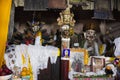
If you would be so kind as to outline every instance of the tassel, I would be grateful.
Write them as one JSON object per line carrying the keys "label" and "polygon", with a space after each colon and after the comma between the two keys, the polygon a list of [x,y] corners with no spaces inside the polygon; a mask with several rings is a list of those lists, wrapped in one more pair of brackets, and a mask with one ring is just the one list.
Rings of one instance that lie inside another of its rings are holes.
{"label": "tassel", "polygon": [[88,58],[88,50],[83,51],[85,52],[84,55],[85,53],[84,59],[85,57],[84,61],[84,65],[87,65],[88,63],[89,58],[88,60],[89,56]]}
{"label": "tassel", "polygon": [[30,56],[28,54],[28,67],[30,71],[30,80],[33,80],[33,76],[34,78],[32,71],[32,67],[30,61]]}
{"label": "tassel", "polygon": [[24,65],[26,62],[26,60],[23,54],[22,55],[22,64]]}

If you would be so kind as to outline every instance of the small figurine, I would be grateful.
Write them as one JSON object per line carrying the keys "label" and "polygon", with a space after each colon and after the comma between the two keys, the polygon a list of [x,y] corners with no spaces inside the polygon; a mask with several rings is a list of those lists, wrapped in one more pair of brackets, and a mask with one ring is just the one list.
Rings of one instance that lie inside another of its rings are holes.
{"label": "small figurine", "polygon": [[108,77],[115,77],[117,72],[117,71],[116,67],[112,64],[107,64],[105,68],[105,72]]}
{"label": "small figurine", "polygon": [[13,78],[15,79],[20,78],[20,67],[16,66],[14,66],[14,73]]}
{"label": "small figurine", "polygon": [[112,77],[113,72],[110,66],[106,66],[105,70],[106,74],[108,77]]}

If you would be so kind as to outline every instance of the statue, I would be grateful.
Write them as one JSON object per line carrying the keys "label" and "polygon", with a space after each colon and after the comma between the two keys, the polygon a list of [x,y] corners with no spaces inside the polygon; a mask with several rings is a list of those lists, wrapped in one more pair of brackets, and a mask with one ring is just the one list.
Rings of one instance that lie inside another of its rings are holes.
{"label": "statue", "polygon": [[56,20],[58,21],[58,25],[61,25],[59,26],[63,25],[67,25],[74,26],[75,22],[74,18],[73,20],[74,14],[70,12],[70,8],[73,6],[69,5],[68,6],[64,11],[60,12],[60,17]]}
{"label": "statue", "polygon": [[98,56],[99,54],[98,45],[96,41],[95,40],[95,35],[96,37],[95,30],[93,30],[93,24],[89,26],[91,27],[86,31],[85,36],[86,40],[84,44],[84,48],[88,50],[89,57],[90,56]]}

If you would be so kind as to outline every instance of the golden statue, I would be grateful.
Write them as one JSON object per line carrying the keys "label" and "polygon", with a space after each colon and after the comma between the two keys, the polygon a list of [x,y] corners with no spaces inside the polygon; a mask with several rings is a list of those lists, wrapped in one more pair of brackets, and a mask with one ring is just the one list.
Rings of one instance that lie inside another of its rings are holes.
{"label": "golden statue", "polygon": [[75,22],[74,18],[73,20],[74,14],[70,12],[70,7],[71,9],[72,5],[68,5],[68,6],[64,11],[60,12],[60,17],[56,20],[58,21],[58,25],[62,26],[63,25],[67,25],[74,26]]}

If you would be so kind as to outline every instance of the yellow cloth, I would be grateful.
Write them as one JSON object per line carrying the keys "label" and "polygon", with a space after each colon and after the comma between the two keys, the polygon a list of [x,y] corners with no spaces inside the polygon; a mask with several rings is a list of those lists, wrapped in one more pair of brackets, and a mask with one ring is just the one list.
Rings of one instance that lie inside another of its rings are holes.
{"label": "yellow cloth", "polygon": [[104,46],[102,43],[99,48],[99,52],[101,56],[103,54]]}
{"label": "yellow cloth", "polygon": [[23,54],[22,55],[22,63],[25,64],[26,64],[26,60]]}
{"label": "yellow cloth", "polygon": [[84,49],[86,50],[83,52],[85,52],[84,61],[84,65],[88,65],[88,61],[89,63],[88,59],[89,61],[88,50]]}
{"label": "yellow cloth", "polygon": [[0,0],[0,66],[1,68],[4,58],[4,56],[6,44],[8,31],[9,20],[10,18],[10,13],[12,0]]}
{"label": "yellow cloth", "polygon": [[[33,79],[32,67],[30,61],[30,56],[28,54],[28,66],[27,66],[30,71],[30,80],[34,80]],[[26,64],[26,59],[22,53],[21,57],[22,55],[22,63],[23,65]]]}
{"label": "yellow cloth", "polygon": [[60,55],[60,49],[58,49],[58,53],[57,53],[59,57]]}

